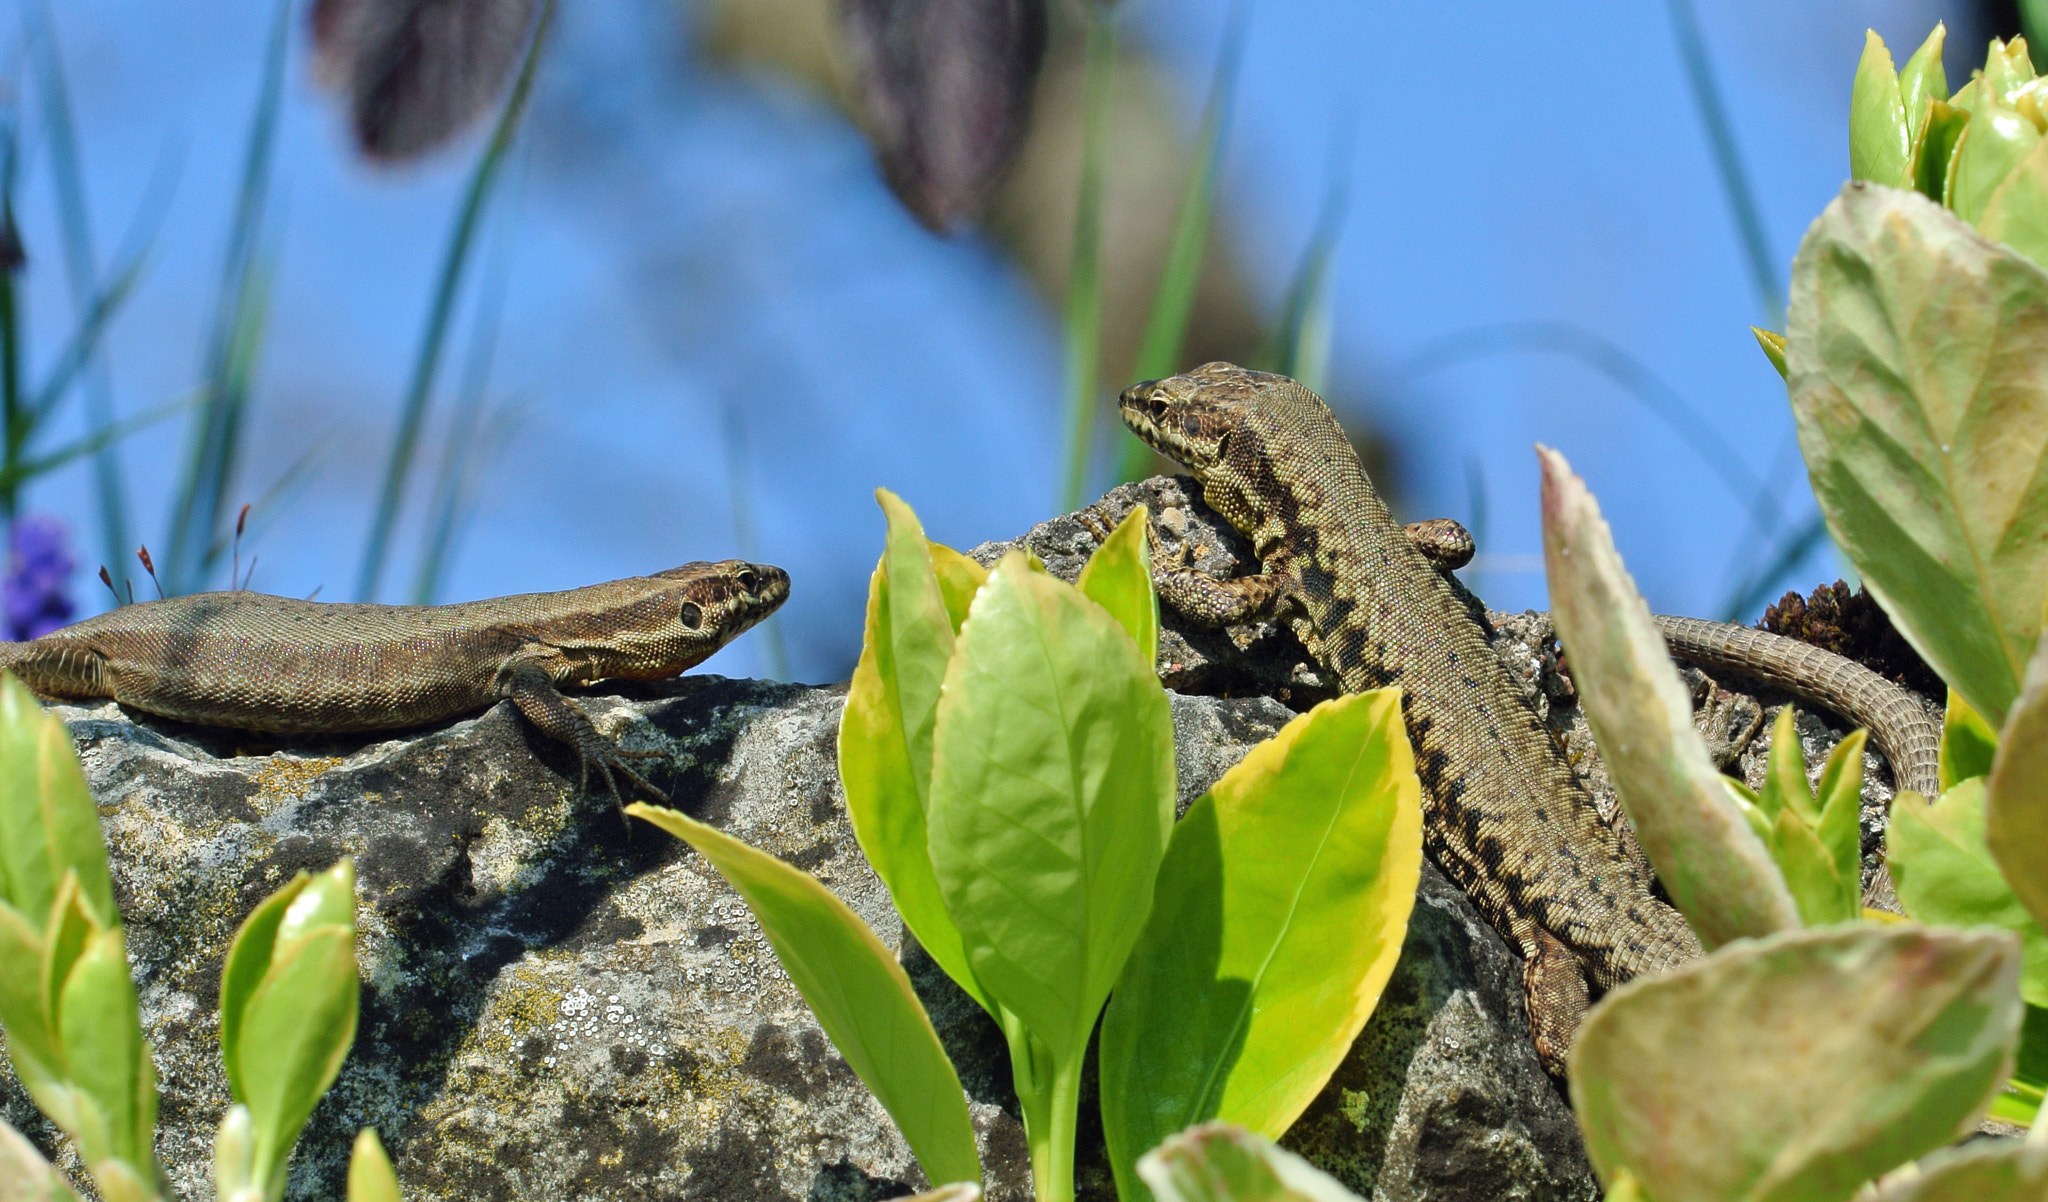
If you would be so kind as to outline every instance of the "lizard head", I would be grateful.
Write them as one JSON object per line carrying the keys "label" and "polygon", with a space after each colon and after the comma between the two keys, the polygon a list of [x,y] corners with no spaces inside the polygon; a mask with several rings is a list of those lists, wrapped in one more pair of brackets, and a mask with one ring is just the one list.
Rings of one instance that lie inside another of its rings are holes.
{"label": "lizard head", "polygon": [[1121,417],[1134,434],[1160,453],[1202,474],[1221,465],[1229,455],[1233,438],[1255,410],[1260,395],[1279,385],[1292,383],[1286,377],[1248,370],[1225,362],[1213,362],[1177,376],[1138,383],[1124,390],[1119,399]]}
{"label": "lizard head", "polygon": [[789,595],[789,576],[779,567],[736,560],[696,562],[645,576],[614,582],[617,599],[591,615],[598,637],[585,652],[603,678],[656,679],[671,676],[699,663],[774,612]]}

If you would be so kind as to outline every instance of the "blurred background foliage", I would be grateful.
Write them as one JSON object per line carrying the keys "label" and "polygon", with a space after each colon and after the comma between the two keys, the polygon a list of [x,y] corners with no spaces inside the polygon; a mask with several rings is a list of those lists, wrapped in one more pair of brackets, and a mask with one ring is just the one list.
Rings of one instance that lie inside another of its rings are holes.
{"label": "blurred background foliage", "polygon": [[[546,0],[192,0],[18,0],[8,83],[13,207],[27,261],[12,278],[26,378],[42,379],[118,282],[122,305],[48,428],[50,447],[76,446],[113,420],[183,403],[191,412],[24,484],[22,508],[66,519],[85,613],[112,600],[86,580],[99,562],[136,577],[129,539],[174,553],[173,589],[226,586],[235,513],[253,503],[239,561],[256,589],[328,599],[447,600],[564,587],[735,553],[787,566],[797,584],[776,630],[722,653],[714,671],[843,680],[857,657],[876,484],[900,491],[950,545],[1012,535],[1060,507],[1066,452],[1063,333],[1084,139],[1086,0],[1047,0],[1042,70],[1024,70],[1035,4],[946,0],[969,74],[899,73],[895,110],[857,65],[887,51],[888,0],[629,0],[556,8]],[[1226,38],[1238,64],[1217,167],[1217,205],[1180,363],[1257,358],[1306,297],[1328,334],[1321,381],[1405,517],[1456,516],[1475,529],[1482,554],[1467,576],[1496,607],[1543,605],[1532,440],[1559,445],[1604,499],[1624,555],[1656,609],[1753,619],[1763,599],[1839,571],[1816,523],[1781,390],[1745,327],[1775,324],[1797,236],[1848,174],[1843,117],[1865,26],[1906,47],[1946,19],[1950,80],[1964,81],[1990,35],[2017,32],[2021,7],[1876,0],[1587,2],[1554,12],[1498,3],[1394,5],[1325,0],[1128,0],[1093,11],[1117,31],[1102,188],[1100,402],[1130,381]],[[1023,122],[1006,172],[991,168],[992,125],[939,169],[901,167],[902,129],[978,97],[974,69],[1012,89],[987,112]],[[421,96],[392,65],[435,36],[472,47]],[[1123,454],[1103,409],[1085,492],[1113,483]],[[1315,246],[1330,248],[1321,290],[1300,287]],[[451,143],[419,132],[468,118]],[[507,103],[526,60],[531,96]]]}

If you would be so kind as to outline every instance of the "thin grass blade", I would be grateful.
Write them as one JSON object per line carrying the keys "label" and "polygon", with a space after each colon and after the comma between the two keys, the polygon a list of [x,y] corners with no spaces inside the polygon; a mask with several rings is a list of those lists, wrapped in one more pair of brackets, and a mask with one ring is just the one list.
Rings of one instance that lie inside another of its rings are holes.
{"label": "thin grass blade", "polygon": [[[1151,380],[1171,374],[1178,369],[1210,237],[1216,181],[1234,98],[1250,0],[1235,0],[1229,15],[1198,134],[1196,157],[1191,165],[1162,272],[1131,375],[1134,380]],[[1147,475],[1155,456],[1149,447],[1126,431],[1121,438],[1120,479],[1133,480]]]}
{"label": "thin grass blade", "polygon": [[[69,95],[55,28],[47,0],[36,0],[23,6],[31,28],[29,41],[39,85],[68,280],[81,325],[91,320],[100,292],[90,219]],[[94,450],[93,476],[96,490],[104,553],[110,561],[126,553],[130,544],[123,471],[111,441]],[[115,406],[110,376],[104,363],[88,348],[83,366],[87,420],[92,427],[103,428],[114,422]]]}
{"label": "thin grass blade", "polygon": [[356,592],[359,600],[374,601],[388,558],[391,538],[428,412],[443,349],[479,226],[525,113],[535,73],[556,11],[554,0],[548,0],[540,12],[517,78],[470,179],[452,229],[422,335],[422,339],[386,466],[358,577]]}
{"label": "thin grass blade", "polygon": [[1060,497],[1060,511],[1079,509],[1086,483],[1096,418],[1101,369],[1100,356],[1102,294],[1101,265],[1101,229],[1104,165],[1113,111],[1116,62],[1115,17],[1106,4],[1084,4],[1087,26],[1083,161],[1080,176],[1064,323],[1067,349],[1067,457]]}

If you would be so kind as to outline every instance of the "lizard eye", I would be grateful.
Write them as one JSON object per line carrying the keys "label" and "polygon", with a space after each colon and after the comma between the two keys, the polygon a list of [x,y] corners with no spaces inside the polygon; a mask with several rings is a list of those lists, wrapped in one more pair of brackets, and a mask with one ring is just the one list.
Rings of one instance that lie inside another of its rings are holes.
{"label": "lizard eye", "polygon": [[1168,411],[1168,405],[1166,401],[1155,394],[1144,402],[1148,416],[1156,423],[1164,421]]}
{"label": "lizard eye", "polygon": [[701,627],[703,620],[703,610],[697,603],[685,601],[680,608],[679,619],[687,629],[695,630]]}
{"label": "lizard eye", "polygon": [[744,570],[737,575],[737,582],[742,590],[750,593],[756,590],[759,581],[756,573],[751,570]]}

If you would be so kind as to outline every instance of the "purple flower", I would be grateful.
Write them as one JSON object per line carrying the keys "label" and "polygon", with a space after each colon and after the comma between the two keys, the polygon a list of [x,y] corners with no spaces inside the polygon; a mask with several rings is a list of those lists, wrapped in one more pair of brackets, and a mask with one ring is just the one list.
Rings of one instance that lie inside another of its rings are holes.
{"label": "purple flower", "polygon": [[76,566],[68,545],[70,536],[62,520],[43,514],[24,514],[15,518],[9,530],[10,553],[6,578],[0,584],[0,612],[4,612],[7,637],[14,640],[33,639],[69,623],[76,609],[67,594],[67,583]]}

